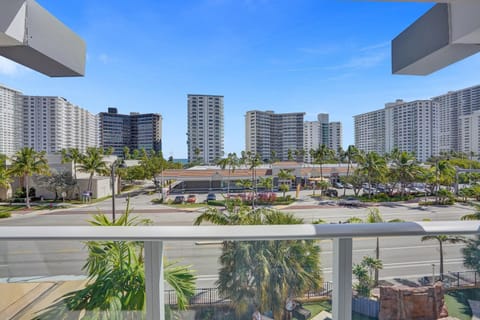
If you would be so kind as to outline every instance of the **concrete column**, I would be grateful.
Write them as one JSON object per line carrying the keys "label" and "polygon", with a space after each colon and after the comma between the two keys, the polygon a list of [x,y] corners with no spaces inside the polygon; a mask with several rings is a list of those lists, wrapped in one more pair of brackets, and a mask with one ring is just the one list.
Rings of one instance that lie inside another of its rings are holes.
{"label": "concrete column", "polygon": [[352,320],[352,239],[350,238],[333,239],[333,291],[332,302],[333,320]]}
{"label": "concrete column", "polygon": [[165,319],[164,283],[163,266],[163,241],[144,241],[145,265],[145,273],[146,295],[146,320],[152,320]]}

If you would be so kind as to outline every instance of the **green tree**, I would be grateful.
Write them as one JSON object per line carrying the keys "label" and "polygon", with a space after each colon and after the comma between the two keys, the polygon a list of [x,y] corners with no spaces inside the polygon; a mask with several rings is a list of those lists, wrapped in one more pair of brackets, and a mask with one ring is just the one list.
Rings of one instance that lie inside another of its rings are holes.
{"label": "green tree", "polygon": [[461,217],[461,220],[480,220],[480,205],[475,205],[475,209],[476,211],[474,213],[465,215]]}
{"label": "green tree", "polygon": [[130,148],[128,146],[124,146],[123,149],[123,156],[125,160],[127,160],[131,158],[130,152]]}
{"label": "green tree", "polygon": [[441,280],[443,280],[444,274],[444,254],[443,245],[446,243],[453,243],[453,244],[457,243],[466,242],[465,238],[460,236],[444,235],[431,235],[427,236],[423,236],[421,239],[422,243],[424,241],[436,240],[439,244],[440,264],[440,276]]}
{"label": "green tree", "polygon": [[283,197],[285,198],[285,193],[290,190],[290,185],[292,181],[296,177],[292,174],[293,170],[291,169],[280,169],[277,175],[278,178],[280,183],[279,188],[283,193]]}
{"label": "green tree", "polygon": [[53,172],[48,176],[41,176],[36,179],[38,184],[42,185],[46,189],[54,193],[55,195],[54,202],[56,202],[60,195],[64,192],[67,194],[71,193],[77,184],[76,180],[73,178],[69,172],[64,171],[59,173],[57,172]]}
{"label": "green tree", "polygon": [[420,174],[420,167],[414,155],[405,151],[401,152],[396,152],[392,154],[392,159],[390,171],[391,171],[391,176],[398,180],[398,181],[402,195],[406,194],[405,193],[405,189],[408,183],[414,182]]}
{"label": "green tree", "polygon": [[6,161],[7,157],[1,154],[0,155],[0,188],[3,188],[8,190],[10,188],[10,184],[11,180],[10,173],[6,166]]}
{"label": "green tree", "polygon": [[[285,301],[289,295],[300,296],[310,289],[318,288],[321,284],[322,279],[319,261],[320,248],[314,240],[289,240],[287,241],[224,241],[219,261],[221,266],[217,283],[220,293],[231,299],[238,315],[246,313],[249,306],[256,304],[265,310],[272,310],[274,319],[283,319]],[[195,220],[195,224],[198,225],[204,222],[208,222],[220,225],[259,225],[300,224],[304,221],[289,214],[265,208],[259,208],[251,210],[246,207],[235,207],[230,203],[225,211],[221,211],[215,208],[209,208]]]}
{"label": "green tree", "polygon": [[[387,221],[384,220],[378,208],[368,208],[367,216],[365,220],[357,217],[352,217],[346,220],[347,223],[383,223],[387,222],[390,223],[401,222],[405,222],[400,219],[394,219]],[[374,259],[381,262],[380,257],[380,241],[379,237],[376,237],[375,257]],[[381,268],[377,269],[374,269],[374,285],[377,286],[379,279],[379,271]]]}
{"label": "green tree", "polygon": [[[351,183],[349,181],[350,174],[350,170],[352,166],[353,161],[354,161],[358,154],[358,150],[354,145],[350,145],[346,148],[348,149],[344,151],[344,156],[347,162],[347,168],[346,179],[347,183]],[[343,193],[344,197],[346,193],[346,188],[344,185],[344,195]]]}
{"label": "green tree", "polygon": [[462,251],[464,258],[464,265],[469,268],[475,270],[475,271],[480,273],[480,236],[478,236],[474,239],[470,239],[466,242],[466,246],[462,249]]}
{"label": "green tree", "polygon": [[104,174],[108,174],[108,170],[107,165],[103,158],[104,156],[103,149],[99,148],[91,147],[86,149],[86,153],[81,159],[79,166],[79,170],[83,172],[89,173],[88,190],[92,192],[93,181],[93,177],[95,173],[102,175]]}
{"label": "green tree", "polygon": [[226,158],[220,159],[218,163],[218,164],[221,168],[223,170],[228,167],[228,175],[227,190],[227,194],[229,194],[230,190],[231,174],[235,172],[235,170],[239,165],[239,160],[236,154],[237,153],[229,153]]}
{"label": "green tree", "polygon": [[312,155],[315,164],[319,164],[320,172],[320,177],[323,178],[323,164],[324,164],[329,160],[331,160],[334,156],[334,151],[327,146],[323,144],[317,148],[319,149],[313,150]]}
{"label": "green tree", "polygon": [[[72,319],[72,312],[77,312],[76,319],[137,319],[139,314],[144,312],[146,299],[145,292],[145,284],[143,242],[125,241],[89,241],[85,243],[89,253],[86,264],[82,267],[88,274],[89,281],[84,288],[65,294],[59,301],[43,310],[34,318],[40,320],[55,319]],[[195,277],[188,266],[180,266],[168,261],[164,268],[164,277],[167,282],[176,292],[179,309],[185,309],[188,303],[188,298],[194,294],[195,284]],[[129,202],[127,202],[126,213],[114,222],[103,214],[95,214],[90,224],[94,226],[104,227],[120,226],[124,227],[151,224],[150,220],[130,216]]]}
{"label": "green tree", "polygon": [[49,175],[49,168],[47,160],[45,156],[46,153],[44,151],[36,152],[33,148],[25,147],[15,153],[15,154],[12,158],[12,163],[10,171],[14,176],[22,177],[23,181],[26,192],[26,204],[27,208],[30,208],[29,185],[29,180],[31,176],[36,174],[41,175]]}
{"label": "green tree", "polygon": [[[382,157],[375,152],[369,152],[365,154],[361,152],[358,157],[359,161],[359,172],[365,175],[370,188],[374,183],[381,182],[384,177],[385,173],[387,172],[387,168],[385,158]],[[371,193],[369,191],[369,197],[371,197]]]}
{"label": "green tree", "polygon": [[77,180],[77,164],[79,164],[82,160],[83,155],[82,154],[78,149],[79,148],[70,148],[66,149],[62,149],[61,153],[62,157],[61,163],[65,163],[72,162],[73,166],[73,175],[75,180]]}
{"label": "green tree", "polygon": [[272,191],[273,187],[273,178],[271,177],[260,177],[259,185],[267,190],[268,190]]}

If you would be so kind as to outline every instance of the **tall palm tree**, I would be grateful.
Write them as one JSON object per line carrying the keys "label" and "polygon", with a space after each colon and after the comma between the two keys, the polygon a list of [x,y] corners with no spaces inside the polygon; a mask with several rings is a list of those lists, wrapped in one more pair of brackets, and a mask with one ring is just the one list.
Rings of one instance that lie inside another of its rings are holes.
{"label": "tall palm tree", "polygon": [[108,173],[107,163],[103,159],[103,149],[99,148],[92,147],[87,149],[86,154],[83,156],[79,165],[79,171],[86,172],[90,174],[88,184],[88,190],[91,191],[93,183],[93,177],[95,173],[102,175]]}
{"label": "tall palm tree", "polygon": [[15,176],[21,177],[23,181],[26,192],[26,204],[27,208],[30,208],[29,190],[29,180],[31,176],[35,174],[49,175],[49,168],[47,160],[45,156],[46,155],[45,151],[37,152],[32,148],[28,147],[24,147],[18,151],[12,158],[12,165],[9,171]]}
{"label": "tall palm tree", "polygon": [[[358,156],[358,149],[353,145],[349,145],[345,151],[344,155],[347,162],[347,172],[346,174],[347,180],[350,175],[350,169],[352,165],[353,160]],[[346,193],[346,188],[344,185],[344,195],[343,193],[344,197]]]}
{"label": "tall palm tree", "polygon": [[[291,169],[280,169],[277,175],[280,182],[281,181],[282,186],[284,183],[286,186],[286,182],[289,181],[291,183],[292,180],[296,178],[295,177],[292,173],[294,171]],[[287,188],[285,186],[283,189],[283,196],[285,199],[285,190],[287,190]]]}
{"label": "tall palm tree", "polygon": [[[83,269],[87,272],[89,281],[83,289],[70,292],[61,297],[59,301],[43,310],[34,318],[39,320],[58,319],[71,319],[71,311],[83,311],[79,319],[137,319],[139,313],[144,311],[146,303],[143,242],[127,241],[87,241],[86,245],[89,255]],[[196,279],[189,266],[180,265],[167,261],[164,267],[164,279],[175,291],[177,298],[177,305],[180,310],[185,310],[188,304],[188,298],[194,294]],[[105,214],[96,214],[90,222],[92,226],[105,227],[120,226],[125,227],[152,224],[151,220],[130,216],[129,200],[124,215],[115,221],[110,220]]]}
{"label": "tall palm tree", "polygon": [[2,188],[9,189],[11,180],[10,173],[7,169],[6,162],[7,158],[5,155],[1,154],[0,155],[0,188]]}
{"label": "tall palm tree", "polygon": [[[373,183],[374,182],[380,182],[383,178],[387,170],[385,158],[382,157],[375,152],[369,152],[365,154],[361,153],[359,155],[359,167],[360,165],[359,171],[366,176],[370,189]],[[372,195],[369,191],[369,197]]]}
{"label": "tall palm tree", "polygon": [[[289,295],[301,295],[311,289],[318,288],[322,280],[320,265],[320,249],[315,241],[307,240],[291,240],[287,241],[224,241],[219,261],[221,266],[217,283],[220,292],[232,300],[237,314],[244,314],[250,305],[257,304],[263,311],[272,310],[274,319],[283,319],[285,302]],[[230,204],[224,212],[214,208],[209,208],[195,220],[195,225],[208,222],[220,225],[259,225],[282,224],[301,224],[304,220],[282,212],[265,208],[251,210],[246,207],[235,207]]]}
{"label": "tall palm tree", "polygon": [[420,173],[420,167],[414,155],[404,151],[402,152],[396,152],[392,154],[392,162],[391,166],[392,176],[397,178],[400,185],[400,189],[403,196],[405,193],[405,188],[407,184],[414,181]]}
{"label": "tall palm tree", "polygon": [[62,163],[72,162],[73,166],[74,174],[74,179],[77,180],[77,166],[81,161],[83,156],[81,152],[80,152],[78,148],[70,148],[66,149],[62,149],[61,153],[62,155]]}
{"label": "tall palm tree", "polygon": [[273,178],[271,177],[260,177],[259,185],[268,190],[272,191],[273,187]]}
{"label": "tall palm tree", "polygon": [[319,148],[313,151],[314,163],[319,164],[320,168],[320,177],[323,178],[323,164],[327,161],[334,157],[334,151],[324,144],[322,144]]}
{"label": "tall palm tree", "polygon": [[227,166],[228,168],[228,175],[227,190],[227,194],[231,193],[230,192],[230,186],[231,174],[234,173],[239,164],[239,160],[236,154],[237,153],[229,153],[226,158],[220,159],[218,163],[218,164],[221,168],[223,171]]}
{"label": "tall palm tree", "polygon": [[421,239],[422,243],[424,241],[436,240],[439,244],[440,262],[440,276],[441,280],[443,280],[444,274],[444,252],[443,247],[444,243],[450,243],[454,244],[457,243],[466,242],[465,238],[460,236],[444,235],[431,235],[427,236],[423,236]]}
{"label": "tall palm tree", "polygon": [[[405,222],[400,219],[394,219],[387,221],[384,220],[378,208],[368,208],[367,216],[365,220],[357,217],[352,217],[346,220],[346,222],[351,223],[382,223],[389,222],[387,223]],[[379,237],[377,237],[376,240],[375,255],[375,259],[380,261],[380,246]],[[379,281],[379,269],[375,269],[374,278],[374,285],[377,286]]]}

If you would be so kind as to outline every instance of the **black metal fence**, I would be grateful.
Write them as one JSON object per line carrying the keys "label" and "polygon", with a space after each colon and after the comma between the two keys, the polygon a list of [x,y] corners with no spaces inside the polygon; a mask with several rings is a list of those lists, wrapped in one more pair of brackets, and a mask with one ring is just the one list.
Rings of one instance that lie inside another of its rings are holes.
{"label": "black metal fence", "polygon": [[[226,298],[221,296],[217,288],[197,288],[194,295],[189,299],[189,305],[209,305],[211,304],[226,303],[230,301]],[[305,296],[307,298],[320,297],[324,296],[327,297],[331,297],[333,286],[332,282],[324,282],[323,286],[320,290],[308,292]],[[174,290],[165,290],[165,304],[170,305],[177,305],[177,298]]]}
{"label": "black metal fence", "polygon": [[448,274],[445,274],[443,282],[445,287],[449,289],[457,288],[480,287],[480,273],[476,271],[466,271],[464,272],[448,272]]}

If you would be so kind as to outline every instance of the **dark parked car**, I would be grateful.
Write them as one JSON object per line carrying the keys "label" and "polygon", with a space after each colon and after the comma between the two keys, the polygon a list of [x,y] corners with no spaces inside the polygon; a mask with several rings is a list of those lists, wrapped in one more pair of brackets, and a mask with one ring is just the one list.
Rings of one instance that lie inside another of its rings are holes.
{"label": "dark parked car", "polygon": [[206,200],[209,201],[216,201],[216,195],[213,193],[209,193],[207,196]]}
{"label": "dark parked car", "polygon": [[183,196],[176,196],[174,199],[173,203],[176,204],[183,204],[185,201],[185,196],[181,195]]}
{"label": "dark parked car", "polygon": [[331,197],[338,197],[338,191],[334,189],[327,189],[325,193],[326,196]]}

